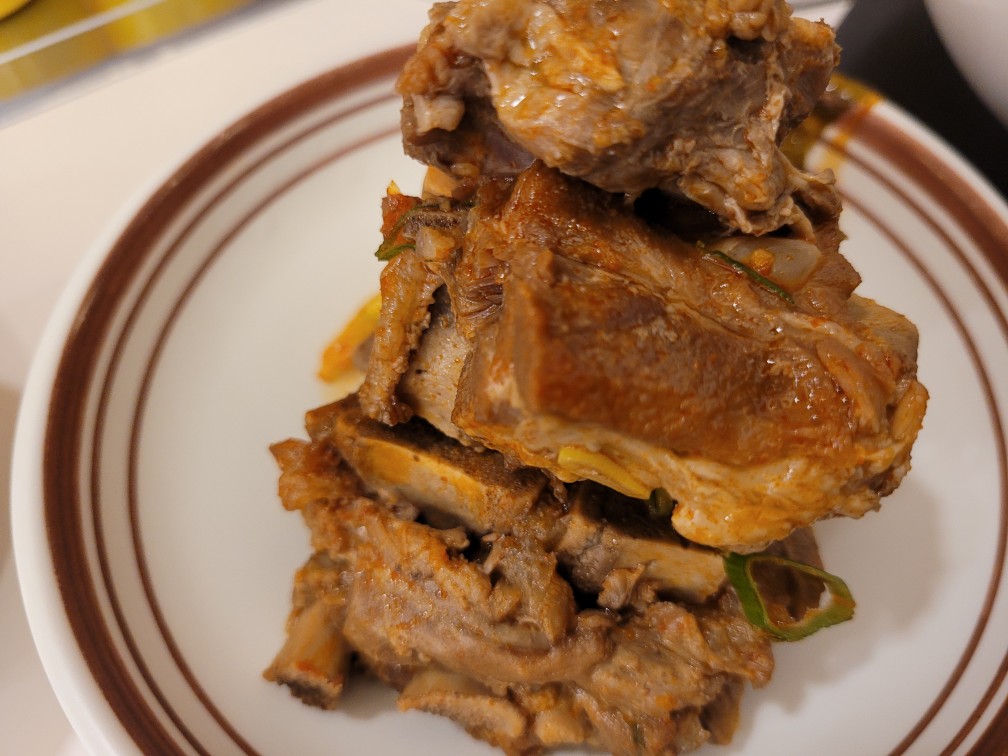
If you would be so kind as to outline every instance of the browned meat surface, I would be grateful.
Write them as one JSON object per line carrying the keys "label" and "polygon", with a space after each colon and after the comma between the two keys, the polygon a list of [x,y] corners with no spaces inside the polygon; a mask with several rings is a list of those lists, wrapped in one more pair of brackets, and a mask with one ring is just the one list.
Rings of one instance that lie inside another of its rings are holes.
{"label": "browned meat surface", "polygon": [[[746,683],[766,684],[774,666],[768,637],[744,620],[734,593],[717,571],[718,555],[684,542],[661,523],[648,523],[645,514],[626,516],[631,503],[597,485],[550,486],[542,474],[527,469],[508,472],[499,453],[479,451],[437,435],[418,418],[390,429],[363,416],[355,397],[308,413],[309,441],[289,440],[272,447],[281,469],[280,493],[286,508],[301,512],[311,532],[313,554],[296,577],[287,641],[265,675],[312,705],[333,708],[355,663],[401,690],[399,706],[434,712],[455,719],[472,734],[515,754],[580,743],[618,754],[676,754],[709,742],[728,742],[737,724],[739,698]],[[688,598],[676,585],[676,570],[653,565],[672,559],[682,571],[709,575],[710,585]],[[808,607],[819,597],[798,595],[783,578],[768,588],[787,602]],[[413,465],[430,475],[406,484],[398,479],[402,455],[419,454]],[[625,581],[631,583],[622,602],[603,603]],[[601,540],[619,541],[618,554],[599,552]],[[805,534],[805,558],[817,561],[814,544]],[[499,508],[483,506],[489,494],[503,500]],[[790,555],[797,546],[787,542],[778,548]],[[459,493],[475,490],[479,495],[459,499]]]}
{"label": "browned meat surface", "polygon": [[607,608],[622,608],[632,602],[641,586],[673,594],[690,601],[701,603],[716,594],[724,580],[722,561],[719,553],[688,543],[672,529],[666,519],[652,516],[642,504],[597,485],[582,485],[576,489],[561,522],[562,534],[557,542],[556,550],[573,583],[583,590],[605,594],[599,601]]}
{"label": "browned meat surface", "polygon": [[368,482],[370,489],[381,494],[386,501],[404,500],[425,508],[428,520],[436,515],[439,523],[445,526],[461,525],[480,536],[489,532],[506,532],[535,506],[548,482],[542,474],[531,469],[510,470],[500,455],[476,453],[445,437],[426,424],[416,423],[395,429],[367,417],[352,399],[341,404],[308,413],[307,425],[312,436],[321,438],[348,463],[357,475]]}
{"label": "browned meat surface", "polygon": [[393,423],[408,419],[410,415],[409,407],[396,403],[394,389],[407,367],[409,354],[417,345],[429,321],[428,310],[440,281],[425,269],[413,255],[398,255],[383,271],[381,279],[381,291],[383,307],[396,313],[396,317],[383,320],[376,331],[367,372],[367,387],[361,398],[384,422]]}
{"label": "browned meat surface", "polygon": [[452,403],[445,400],[445,396],[454,396],[465,360],[470,350],[468,339],[455,327],[455,320],[445,288],[438,290],[437,300],[431,308],[431,320],[410,360],[408,368],[397,387],[392,388],[401,397],[404,404],[414,409],[418,415],[426,419],[443,433],[455,438],[460,437],[460,432],[451,421]]}
{"label": "browned meat surface", "polygon": [[406,153],[458,176],[514,174],[536,159],[611,192],[638,194],[652,186],[686,198],[719,215],[729,225],[748,233],[764,233],[789,223],[808,230],[806,211],[834,203],[832,184],[801,174],[777,148],[785,134],[804,118],[823,91],[839,56],[829,26],[793,18],[784,0],[735,0],[718,3],[696,0],[463,0],[436,5],[415,56],[407,63],[397,84],[403,96],[403,130]]}
{"label": "browned meat surface", "polygon": [[[675,529],[689,540],[722,548],[752,551],[826,515],[860,516],[896,487],[908,468],[910,451],[922,420],[927,394],[916,378],[917,330],[904,318],[852,293],[860,279],[836,249],[835,223],[827,220],[818,227],[819,248],[797,241],[769,240],[749,257],[764,257],[769,276],[789,253],[785,244],[801,244],[809,263],[777,288],[755,282],[709,250],[713,246],[738,253],[751,239],[713,239],[704,247],[650,227],[612,196],[536,163],[508,187],[481,190],[457,247],[430,244],[419,231],[415,249],[403,252],[402,270],[426,269],[443,283],[451,308],[440,305],[433,345],[395,357],[414,359],[423,369],[404,368],[409,390],[390,392],[394,404],[417,400],[413,409],[451,435],[501,451],[514,462],[547,470],[563,481],[589,477],[636,496],[661,486],[679,502],[672,517]],[[621,470],[620,481],[601,469],[586,469],[585,454],[600,454]],[[395,330],[399,309],[383,306],[379,329]],[[429,357],[448,343],[450,358],[439,363]],[[388,413],[365,403],[366,412],[382,420]]]}

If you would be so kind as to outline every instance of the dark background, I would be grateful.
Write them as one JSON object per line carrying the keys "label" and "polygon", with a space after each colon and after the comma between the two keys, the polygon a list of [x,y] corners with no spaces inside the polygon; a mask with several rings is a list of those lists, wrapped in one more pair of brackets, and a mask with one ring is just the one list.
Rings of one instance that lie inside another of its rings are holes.
{"label": "dark background", "polygon": [[[947,54],[921,0],[858,0],[837,31],[838,42],[843,49],[839,68],[841,72],[871,86],[929,127],[955,148],[991,182],[1004,198],[1008,198],[1008,131],[973,93]],[[1006,53],[1006,76],[1008,76],[1008,53]]]}

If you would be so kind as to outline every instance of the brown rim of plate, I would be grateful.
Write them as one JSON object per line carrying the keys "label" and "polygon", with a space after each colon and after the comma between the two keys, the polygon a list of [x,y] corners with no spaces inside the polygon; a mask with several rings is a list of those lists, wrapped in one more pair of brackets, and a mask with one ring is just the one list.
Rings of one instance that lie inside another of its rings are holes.
{"label": "brown rim of plate", "polygon": [[[92,445],[92,460],[83,459],[83,435],[87,431],[85,387],[97,371],[97,356],[113,325],[117,295],[137,278],[153,241],[168,227],[190,197],[255,144],[290,122],[339,96],[394,76],[412,48],[402,47],[369,57],[318,77],[270,101],[227,130],[193,156],[146,203],[116,241],[91,284],[64,345],[50,400],[43,454],[44,518],[54,573],[70,627],[89,670],[116,717],[142,753],[165,754],[186,752],[163,721],[168,719],[193,751],[209,753],[158,690],[131,636],[127,618],[116,600],[104,547],[97,498],[90,512],[84,511],[77,474],[89,460],[93,491],[101,445]],[[1004,281],[1008,282],[1008,227],[1003,219],[961,176],[886,119],[860,115],[855,136],[898,166],[958,221]],[[923,263],[879,218],[865,216],[891,239],[925,278],[959,329],[982,381],[999,440],[1001,509],[997,557],[982,611],[954,672],[929,709],[892,753],[901,755],[927,727],[958,683],[984,632],[996,595],[1005,557],[1008,464],[1004,444],[1004,430],[987,373],[965,326]],[[253,747],[225,720],[186,665],[160,613],[139,546],[134,500],[130,502],[131,523],[144,590],[169,652],[201,703],[242,752],[255,754]],[[101,612],[95,578],[89,571],[83,524],[91,516],[98,541],[100,577],[112,601],[113,617],[148,691],[162,709],[160,714],[149,705],[140,685],[117,652],[113,634]],[[832,146],[860,165],[915,209],[916,214],[944,237],[998,318],[1003,333],[1008,339],[1008,326],[988,287],[961,250],[913,200],[867,164],[850,155],[843,143]],[[1008,674],[1008,652],[984,696],[944,752],[951,752],[967,738],[990,704]],[[997,753],[1008,736],[1008,708],[1004,705],[971,751],[975,754]],[[134,499],[134,473],[139,417],[157,352],[148,368],[134,420],[130,465],[130,499]],[[174,318],[210,260],[221,250],[217,246],[180,295],[169,318]],[[101,388],[102,403],[106,401],[114,357]],[[145,291],[160,271],[160,262],[142,285]],[[93,437],[99,438],[103,420],[98,416]],[[274,198],[290,185],[276,189]]]}
{"label": "brown rim of plate", "polygon": [[[147,701],[116,650],[113,636],[101,612],[95,583],[88,567],[88,557],[82,524],[88,513],[95,519],[96,533],[101,533],[97,510],[84,513],[77,475],[82,466],[82,444],[86,426],[86,394],[82,389],[97,370],[98,347],[111,329],[117,297],[137,275],[150,246],[191,197],[250,148],[298,116],[306,114],[334,98],[395,75],[413,48],[403,47],[371,56],[321,75],[273,99],[221,133],[187,161],[152,195],[117,239],[87,291],[66,340],[58,366],[49,406],[43,453],[43,489],[45,526],[57,585],[69,625],[90,672],[116,717],[142,753],[172,754],[185,752]],[[164,716],[171,720],[189,746],[202,754],[208,753],[161,696]],[[130,636],[120,607],[113,612],[126,639]],[[246,753],[254,751],[225,724],[225,729]],[[99,548],[102,576],[108,583],[107,562]],[[149,582],[144,589],[152,596]]]}
{"label": "brown rim of plate", "polygon": [[[963,178],[923,145],[916,145],[890,121],[875,117],[870,111],[863,130],[857,133],[861,141],[885,156],[952,216],[994,268],[1002,282],[1008,282],[1008,226],[1005,221]],[[991,614],[1004,571],[1008,533],[1008,467],[1005,445],[1005,429],[1000,416],[989,375],[981,371],[986,399],[996,426],[1001,485],[1001,521],[998,528],[997,551],[982,610],[969,641],[948,681],[918,723],[892,751],[892,756],[903,754],[923,731],[950,695],[978,646]],[[871,171],[873,175],[914,209],[919,218],[955,253],[996,318],[1002,334],[1008,336],[1008,321],[986,283],[945,230],[906,193],[878,171]],[[942,752],[950,755],[967,738],[1003,684],[1008,673],[1008,655],[1006,651],[992,680],[977,706]],[[971,754],[1003,754],[1008,737],[1008,705],[1006,701],[971,750]],[[947,310],[954,313],[950,303],[946,301],[939,282],[933,279],[920,260],[906,248],[903,253],[927,279]],[[962,324],[956,315],[956,325],[964,334]],[[871,217],[870,211],[862,206],[861,211]],[[971,350],[976,350],[971,340],[967,340]]]}
{"label": "brown rim of plate", "polygon": [[[136,477],[142,420],[152,380],[171,329],[203,275],[224,250],[229,242],[266,207],[304,179],[342,157],[399,131],[398,125],[370,134],[321,158],[277,187],[234,224],[210,250],[180,293],[162,325],[143,376],[133,418],[129,456],[128,508],[135,559],[148,604],[167,649],[181,674],[196,697],[221,728],[245,754],[257,754],[255,750],[226,719],[200,684],[172,636],[153,587],[142,546]],[[103,579],[121,632],[145,683],[191,745],[197,746],[197,740],[184,726],[148,669],[133,639],[117,598],[114,583],[102,561]],[[390,100],[394,96],[390,93],[357,104],[303,130],[286,140],[253,165],[250,170],[299,142],[309,135],[370,107]],[[107,390],[116,364],[113,358],[103,390],[97,417],[102,418],[107,404]],[[240,184],[249,171],[244,171],[217,195],[207,207]],[[160,264],[166,263],[197,218],[171,245]],[[92,445],[92,471],[100,466],[100,444]],[[115,354],[119,352],[128,333],[128,323],[116,343]],[[155,271],[145,286],[149,286],[159,274]],[[106,552],[100,542],[98,552],[100,556]],[[95,441],[100,436],[100,428],[96,428]]]}

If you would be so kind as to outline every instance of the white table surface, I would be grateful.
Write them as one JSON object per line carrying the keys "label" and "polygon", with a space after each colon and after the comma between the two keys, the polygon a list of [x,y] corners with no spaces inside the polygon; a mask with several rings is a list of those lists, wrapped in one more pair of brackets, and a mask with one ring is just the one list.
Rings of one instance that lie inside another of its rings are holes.
{"label": "white table surface", "polygon": [[[287,0],[201,34],[173,42],[151,54],[135,56],[64,88],[0,124],[0,640],[0,753],[75,756],[87,753],[69,726],[51,689],[32,641],[19,590],[10,537],[9,468],[17,409],[32,358],[48,317],[77,262],[114,220],[151,192],[171,169],[223,128],[265,100],[322,71],[374,51],[376,37],[399,44],[413,41],[425,20],[427,0],[385,0],[382,13],[340,0]],[[841,0],[809,13],[837,24],[847,5]]]}

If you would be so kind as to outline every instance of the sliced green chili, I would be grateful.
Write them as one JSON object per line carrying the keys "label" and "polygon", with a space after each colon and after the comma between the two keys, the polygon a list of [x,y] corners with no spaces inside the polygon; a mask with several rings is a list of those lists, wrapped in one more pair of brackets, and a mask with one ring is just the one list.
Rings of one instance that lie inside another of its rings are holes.
{"label": "sliced green chili", "polygon": [[765,290],[780,297],[793,306],[795,303],[792,294],[775,282],[743,263],[718,250],[704,250],[703,258],[728,267],[747,276],[751,280]]}
{"label": "sliced green chili", "polygon": [[[749,622],[782,641],[795,641],[808,636],[823,628],[849,620],[854,616],[855,601],[844,581],[836,576],[810,565],[767,553],[746,554],[726,553],[723,557],[726,574],[738,595],[744,612]],[[772,618],[752,573],[753,565],[760,562],[790,568],[822,581],[829,594],[830,601],[826,606],[807,610],[803,617],[793,622],[779,622]]]}

